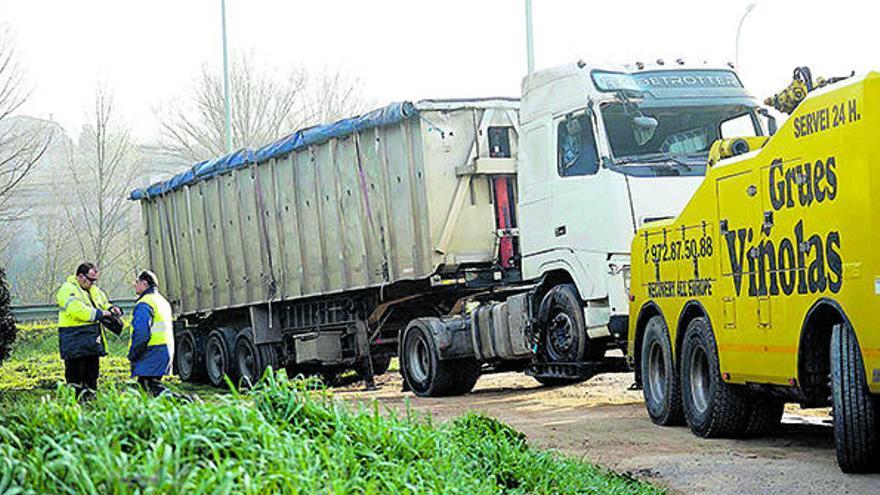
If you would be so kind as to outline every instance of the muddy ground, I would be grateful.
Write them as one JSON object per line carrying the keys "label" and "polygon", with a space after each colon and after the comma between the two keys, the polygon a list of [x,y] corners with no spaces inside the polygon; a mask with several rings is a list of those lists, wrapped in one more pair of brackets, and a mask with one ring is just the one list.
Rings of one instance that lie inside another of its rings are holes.
{"label": "muddy ground", "polygon": [[696,494],[755,494],[778,493],[805,494],[880,494],[880,475],[856,476],[842,474],[836,464],[828,410],[804,411],[789,406],[778,432],[765,438],[744,440],[705,440],[694,437],[686,427],[664,428],[655,426],[648,417],[641,402],[641,391],[628,391],[633,376],[629,373],[598,376],[583,384],[546,389],[528,376],[512,373],[483,376],[471,394],[459,397],[431,399],[419,398],[408,392],[402,392],[398,373],[389,373],[377,378],[380,390],[365,392],[360,385],[337,390],[337,396],[354,401],[375,399],[389,408],[402,410],[407,407],[430,414],[441,420],[457,416],[468,410],[481,411],[497,418],[526,433],[534,446],[553,449],[669,488],[673,493]]}

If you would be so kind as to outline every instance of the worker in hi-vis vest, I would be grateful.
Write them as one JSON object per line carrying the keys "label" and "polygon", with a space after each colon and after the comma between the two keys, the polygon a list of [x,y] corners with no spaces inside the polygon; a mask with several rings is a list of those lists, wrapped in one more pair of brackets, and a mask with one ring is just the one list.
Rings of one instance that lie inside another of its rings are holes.
{"label": "worker in hi-vis vest", "polygon": [[131,363],[132,377],[136,377],[140,385],[151,395],[156,396],[165,391],[165,387],[161,384],[161,378],[171,372],[174,348],[172,309],[166,299],[159,293],[157,276],[151,271],[145,270],[138,275],[134,285],[135,292],[139,296],[134,309],[131,325],[132,329],[131,344],[128,356]]}
{"label": "worker in hi-vis vest", "polygon": [[121,332],[121,322],[117,319],[123,312],[117,307],[112,305],[105,294],[97,285],[100,270],[92,263],[85,262],[79,265],[75,274],[69,277],[56,293],[56,301],[60,309],[58,315],[59,349],[65,366],[65,378],[67,383],[75,387],[79,396],[87,390],[96,391],[99,372],[99,358],[106,355],[106,339],[102,323],[114,318],[119,324],[119,328],[111,327],[115,333]]}

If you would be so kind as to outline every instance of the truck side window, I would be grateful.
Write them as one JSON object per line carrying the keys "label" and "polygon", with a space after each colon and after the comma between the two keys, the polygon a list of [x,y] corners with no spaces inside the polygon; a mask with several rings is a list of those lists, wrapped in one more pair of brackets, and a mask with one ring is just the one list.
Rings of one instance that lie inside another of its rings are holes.
{"label": "truck side window", "polygon": [[599,166],[598,156],[594,139],[592,122],[587,114],[583,114],[576,117],[566,118],[558,124],[557,139],[557,167],[559,175],[563,177],[591,175],[597,173]]}

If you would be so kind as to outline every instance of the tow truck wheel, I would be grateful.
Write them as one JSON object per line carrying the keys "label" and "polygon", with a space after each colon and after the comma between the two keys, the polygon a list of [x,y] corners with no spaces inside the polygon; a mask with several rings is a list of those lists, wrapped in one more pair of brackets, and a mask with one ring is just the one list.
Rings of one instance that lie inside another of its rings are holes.
{"label": "tow truck wheel", "polygon": [[576,288],[573,284],[560,284],[549,290],[542,300],[539,312],[540,318],[544,326],[544,340],[543,345],[547,360],[551,362],[579,362],[583,358],[587,342],[586,329],[582,304]]}
{"label": "tow truck wheel", "polygon": [[440,360],[434,340],[425,322],[417,318],[411,322],[404,331],[402,339],[401,372],[409,388],[417,395],[423,397],[431,397],[464,394],[471,390],[479,377],[480,365],[475,359]]}
{"label": "tow truck wheel", "polygon": [[217,387],[226,387],[225,376],[229,376],[234,384],[237,377],[237,373],[233,364],[233,358],[232,353],[234,349],[234,332],[227,329],[214,329],[208,336],[205,352],[205,359],[208,378],[211,384]]}
{"label": "tow truck wheel", "polygon": [[192,329],[186,328],[177,335],[175,344],[176,349],[175,356],[177,374],[183,382],[202,383],[206,377],[205,363],[202,357],[204,354],[204,338],[198,340]]}
{"label": "tow truck wheel", "polygon": [[684,338],[681,355],[680,375],[683,407],[687,422],[694,434],[704,438],[741,436],[745,429],[749,418],[750,404],[749,398],[742,388],[724,382],[721,378],[716,342],[708,320],[704,316],[693,319],[688,325]]}
{"label": "tow truck wheel", "polygon": [[659,315],[655,315],[647,322],[641,348],[641,375],[643,383],[643,393],[648,414],[654,423],[661,426],[679,425],[684,423],[679,377],[674,365],[670,338],[664,318]]}
{"label": "tow truck wheel", "polygon": [[830,357],[831,361],[831,379],[834,435],[837,459],[842,471],[848,473],[872,472],[877,470],[880,453],[880,438],[878,438],[878,401],[870,394],[865,375],[865,370],[859,345],[853,331],[848,325],[839,324],[834,326],[832,333]]}

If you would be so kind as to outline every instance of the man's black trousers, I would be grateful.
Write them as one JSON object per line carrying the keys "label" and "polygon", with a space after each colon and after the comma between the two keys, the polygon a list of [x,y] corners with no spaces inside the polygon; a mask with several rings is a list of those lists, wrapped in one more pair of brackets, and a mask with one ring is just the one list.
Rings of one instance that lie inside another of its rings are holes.
{"label": "man's black trousers", "polygon": [[69,359],[65,360],[65,376],[67,383],[75,386],[80,391],[83,389],[97,390],[97,382],[99,374],[99,363],[100,357],[96,355]]}

